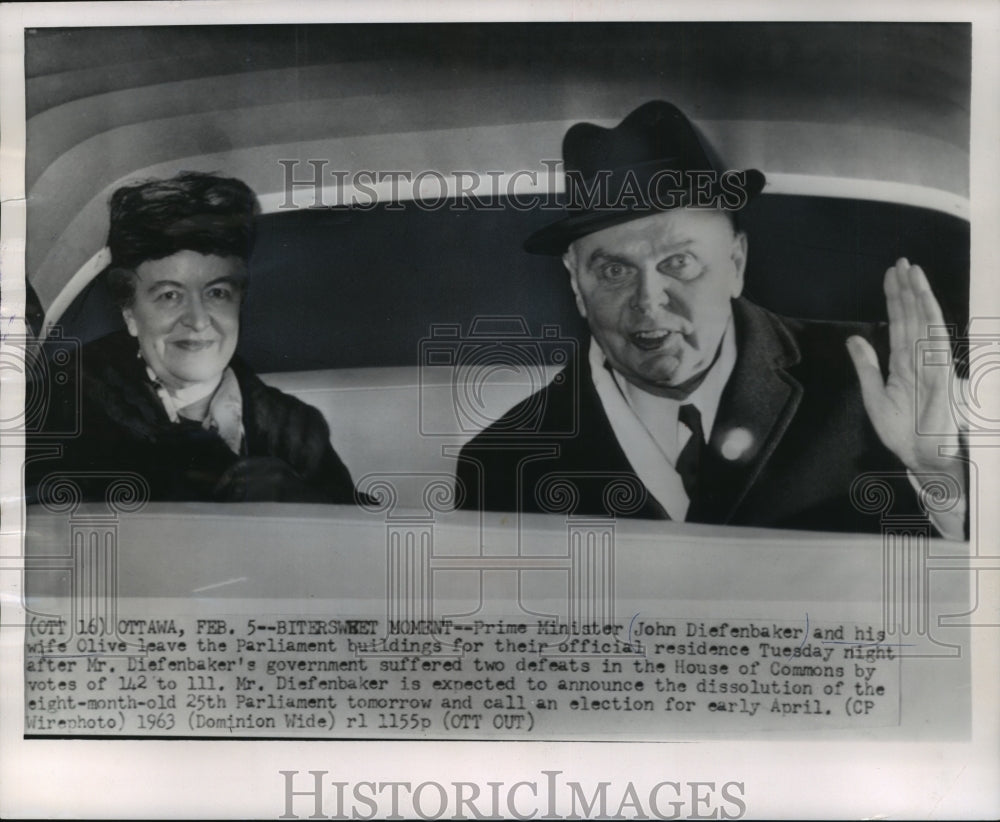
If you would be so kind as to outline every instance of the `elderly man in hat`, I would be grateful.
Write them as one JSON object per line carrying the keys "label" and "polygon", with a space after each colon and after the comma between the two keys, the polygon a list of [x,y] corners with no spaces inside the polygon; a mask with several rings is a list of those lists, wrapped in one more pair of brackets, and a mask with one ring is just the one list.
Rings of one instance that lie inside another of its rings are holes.
{"label": "elderly man in hat", "polygon": [[[760,171],[720,171],[684,114],[669,102],[653,101],[638,108],[613,129],[582,122],[568,131],[563,144],[569,201],[567,217],[533,234],[524,244],[528,252],[562,256],[578,308],[592,332],[589,348],[550,385],[515,408],[469,443],[460,454],[458,478],[463,506],[492,510],[635,516],[707,523],[844,531],[878,531],[880,511],[857,481],[874,475],[894,514],[928,515],[941,534],[962,539],[966,513],[964,463],[938,448],[959,443],[949,403],[948,368],[915,369],[914,346],[930,326],[943,324],[940,310],[921,269],[902,258],[884,275],[889,326],[792,320],[778,316],[741,297],[749,242],[739,225],[739,210],[764,187]],[[919,430],[942,432],[942,437],[919,436]]]}

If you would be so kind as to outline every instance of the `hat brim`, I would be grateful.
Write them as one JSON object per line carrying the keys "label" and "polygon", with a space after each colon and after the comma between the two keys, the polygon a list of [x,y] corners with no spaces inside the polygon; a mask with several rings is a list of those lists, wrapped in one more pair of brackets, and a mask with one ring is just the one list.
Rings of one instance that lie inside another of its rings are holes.
{"label": "hat brim", "polygon": [[[602,209],[570,215],[535,232],[526,239],[523,244],[524,250],[532,254],[558,256],[563,254],[571,243],[579,238],[603,229],[671,209],[647,205],[645,206],[617,209]],[[766,180],[765,175],[757,169],[749,169],[744,172],[746,181],[743,187],[746,196],[740,210],[763,190]]]}

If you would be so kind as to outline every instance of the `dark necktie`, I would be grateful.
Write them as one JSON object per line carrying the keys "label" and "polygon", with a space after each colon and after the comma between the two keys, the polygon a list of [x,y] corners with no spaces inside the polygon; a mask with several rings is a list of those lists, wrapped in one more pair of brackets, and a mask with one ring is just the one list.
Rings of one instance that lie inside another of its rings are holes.
{"label": "dark necktie", "polygon": [[698,476],[703,450],[705,445],[700,412],[696,406],[689,403],[680,406],[677,419],[691,430],[691,435],[678,456],[675,467],[679,474],[686,492],[691,502],[695,500],[698,487]]}

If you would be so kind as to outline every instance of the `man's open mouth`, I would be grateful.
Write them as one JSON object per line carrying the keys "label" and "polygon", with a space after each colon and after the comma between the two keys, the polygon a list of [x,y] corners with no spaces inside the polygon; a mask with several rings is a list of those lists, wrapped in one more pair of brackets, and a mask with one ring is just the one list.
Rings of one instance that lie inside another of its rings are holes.
{"label": "man's open mouth", "polygon": [[651,351],[662,347],[672,335],[680,332],[668,330],[650,330],[646,331],[637,331],[628,336],[633,345],[643,350]]}

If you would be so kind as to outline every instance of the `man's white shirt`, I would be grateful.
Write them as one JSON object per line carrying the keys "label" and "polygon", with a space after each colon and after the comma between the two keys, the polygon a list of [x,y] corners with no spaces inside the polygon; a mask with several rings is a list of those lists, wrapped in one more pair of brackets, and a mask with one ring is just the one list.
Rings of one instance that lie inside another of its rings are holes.
{"label": "man's white shirt", "polygon": [[675,466],[678,456],[691,435],[691,430],[678,420],[681,404],[693,404],[698,408],[706,438],[712,430],[722,393],[735,365],[737,351],[731,321],[723,337],[718,358],[701,384],[684,400],[655,396],[631,384],[615,371],[607,367],[604,352],[592,337],[590,345],[589,358],[593,383],[619,444],[640,480],[673,520],[685,520],[690,501]]}

